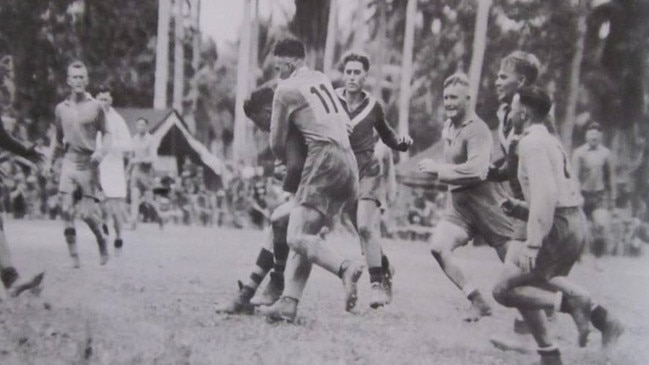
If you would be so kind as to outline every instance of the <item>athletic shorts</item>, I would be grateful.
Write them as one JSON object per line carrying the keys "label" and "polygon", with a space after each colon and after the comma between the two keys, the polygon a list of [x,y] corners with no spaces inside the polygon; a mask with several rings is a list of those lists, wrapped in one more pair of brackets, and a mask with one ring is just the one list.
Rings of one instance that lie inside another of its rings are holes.
{"label": "athletic shorts", "polygon": [[124,221],[126,217],[128,211],[125,198],[105,198],[103,202],[104,212],[106,216],[111,217],[115,216],[119,217]]}
{"label": "athletic shorts", "polygon": [[606,198],[606,191],[602,190],[603,191],[588,192],[590,191],[583,191],[581,192],[584,199],[584,204],[583,209],[587,217],[591,218],[594,211],[600,209],[607,209]]}
{"label": "athletic shorts", "polygon": [[148,191],[153,189],[155,182],[153,169],[143,169],[137,166],[135,166],[132,171],[130,185],[132,189],[135,188],[139,189],[141,191]]}
{"label": "athletic shorts", "polygon": [[533,273],[548,280],[557,276],[564,276],[568,275],[577,259],[579,258],[586,241],[587,232],[586,219],[582,210],[578,207],[572,208],[556,208],[552,227],[549,234],[544,240],[537,256]]}
{"label": "athletic shorts", "polygon": [[381,168],[379,160],[374,155],[373,151],[366,151],[355,155],[358,163],[359,177],[359,200],[370,200],[376,202],[377,206],[381,207],[385,200],[386,192],[386,188],[381,175]]}
{"label": "athletic shorts", "polygon": [[308,148],[308,152],[299,186],[295,196],[296,204],[307,206],[317,210],[330,220],[340,212],[346,202],[357,199],[358,189],[358,172],[353,154],[336,145],[329,143],[312,143]]}
{"label": "athletic shorts", "polygon": [[294,193],[297,191],[301,178],[307,152],[306,145],[302,136],[295,128],[293,124],[290,124],[286,144],[286,174],[283,180],[283,190],[290,193]]}
{"label": "athletic shorts", "polygon": [[513,218],[506,215],[499,206],[505,199],[504,191],[498,183],[488,182],[482,182],[477,185],[457,188],[449,193],[445,212],[442,219],[461,228],[472,238],[479,236],[488,244],[493,247],[501,246],[514,238],[514,227]]}
{"label": "athletic shorts", "polygon": [[99,183],[98,168],[90,166],[90,162],[79,162],[64,157],[62,161],[59,185],[58,189],[60,193],[73,194],[77,188],[80,190],[82,196],[97,199],[99,199]]}

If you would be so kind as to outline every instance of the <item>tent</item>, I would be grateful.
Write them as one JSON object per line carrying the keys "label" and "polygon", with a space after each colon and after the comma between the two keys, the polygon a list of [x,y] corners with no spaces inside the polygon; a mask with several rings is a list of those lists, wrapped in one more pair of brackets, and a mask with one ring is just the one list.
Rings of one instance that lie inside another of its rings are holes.
{"label": "tent", "polygon": [[219,181],[225,170],[223,161],[210,152],[205,146],[193,137],[178,112],[173,109],[129,108],[117,108],[115,109],[124,119],[133,135],[138,118],[146,118],[149,122],[149,130],[157,146],[157,152],[162,162],[172,159],[176,162],[175,171],[179,171],[181,164],[185,157],[189,157],[193,163],[204,167],[208,186],[212,186],[214,182]]}

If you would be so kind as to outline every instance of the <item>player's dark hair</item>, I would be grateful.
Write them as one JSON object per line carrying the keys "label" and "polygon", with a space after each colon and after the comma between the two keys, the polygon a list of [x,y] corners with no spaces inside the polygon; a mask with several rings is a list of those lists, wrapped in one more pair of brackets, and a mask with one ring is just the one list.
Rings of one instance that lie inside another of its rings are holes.
{"label": "player's dark hair", "polygon": [[343,56],[343,67],[349,62],[359,62],[362,64],[364,71],[368,71],[370,67],[370,62],[369,58],[364,52],[358,51],[350,51]]}
{"label": "player's dark hair", "polygon": [[301,59],[304,59],[306,54],[305,47],[303,43],[297,39],[293,38],[285,38],[278,41],[275,45],[273,52],[273,56],[284,57],[289,57]]}
{"label": "player's dark hair", "polygon": [[587,125],[586,131],[595,130],[601,132],[602,130],[601,126],[598,122],[592,121]]}
{"label": "player's dark hair", "polygon": [[552,105],[552,101],[546,92],[535,86],[523,86],[517,93],[519,96],[521,104],[529,108],[539,122],[543,122],[545,118],[550,112]]}
{"label": "player's dark hair", "polygon": [[87,73],[87,68],[85,64],[81,61],[79,60],[75,60],[69,64],[67,68],[68,72],[69,72],[70,69],[84,69]]}
{"label": "player's dark hair", "polygon": [[525,80],[525,85],[530,85],[536,82],[539,74],[540,62],[534,54],[518,50],[509,54],[509,55],[502,59],[501,64],[503,66],[511,66],[516,73],[522,76]]}
{"label": "player's dark hair", "polygon": [[112,90],[109,86],[105,85],[100,85],[97,90],[96,94],[107,93],[108,93],[112,95]]}
{"label": "player's dark hair", "polygon": [[253,114],[258,112],[266,105],[272,102],[274,96],[274,92],[272,88],[268,86],[264,86],[252,92],[249,99],[244,102],[244,110],[245,114],[249,117]]}

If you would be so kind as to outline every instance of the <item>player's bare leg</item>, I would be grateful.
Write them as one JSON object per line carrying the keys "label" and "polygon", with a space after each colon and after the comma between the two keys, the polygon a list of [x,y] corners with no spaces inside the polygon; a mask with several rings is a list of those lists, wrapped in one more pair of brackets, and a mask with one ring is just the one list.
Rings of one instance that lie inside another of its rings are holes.
{"label": "player's bare leg", "polygon": [[358,202],[357,215],[358,232],[360,237],[361,246],[365,256],[369,271],[371,287],[371,293],[370,306],[373,308],[381,307],[390,301],[383,282],[385,275],[384,269],[382,265],[382,250],[379,241],[380,210],[375,200],[361,200]]}
{"label": "player's bare leg", "polygon": [[103,234],[102,225],[101,213],[98,205],[92,197],[83,197],[79,204],[80,217],[88,226],[95,237],[98,245],[100,256],[100,264],[105,265],[108,261],[109,257],[107,247],[106,239]]}
{"label": "player's bare leg", "polygon": [[295,252],[288,261],[285,288],[283,296],[268,312],[268,319],[273,320],[294,320],[297,312],[297,305],[300,300],[310,272],[310,265],[315,264],[341,278],[345,291],[345,309],[349,311],[354,308],[357,300],[357,291],[356,284],[362,273],[363,266],[350,260],[344,259],[324,244],[324,240],[320,233],[325,224],[327,218],[322,215],[319,211],[305,206],[299,206],[292,210],[289,221],[287,238],[289,246]]}
{"label": "player's bare leg", "polygon": [[64,234],[70,257],[71,257],[74,268],[80,268],[80,261],[77,246],[77,242],[76,231],[74,221],[74,199],[71,193],[61,193],[61,206],[62,216],[64,223]]}
{"label": "player's bare leg", "polygon": [[139,216],[139,209],[141,201],[142,195],[140,189],[136,186],[131,185],[130,190],[130,225],[133,230],[137,225],[138,220]]}
{"label": "player's bare leg", "polygon": [[465,320],[470,321],[477,321],[483,316],[487,316],[491,315],[491,309],[475,285],[468,280],[453,254],[454,250],[467,244],[469,237],[467,233],[461,228],[449,222],[443,220],[439,222],[431,239],[431,253],[447,276],[467,297],[471,301],[472,307],[472,311]]}
{"label": "player's bare leg", "polygon": [[0,278],[2,281],[2,285],[0,285],[0,301],[5,300],[10,296],[19,296],[23,291],[32,290],[38,287],[41,283],[45,273],[40,273],[27,281],[21,281],[20,276],[12,263],[10,251],[4,230],[4,223],[2,217],[0,217]]}

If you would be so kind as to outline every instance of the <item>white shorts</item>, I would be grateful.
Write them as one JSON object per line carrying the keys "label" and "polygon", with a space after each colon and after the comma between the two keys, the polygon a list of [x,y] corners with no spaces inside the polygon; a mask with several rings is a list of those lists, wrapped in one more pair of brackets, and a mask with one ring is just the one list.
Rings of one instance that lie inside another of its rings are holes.
{"label": "white shorts", "polygon": [[103,194],[107,198],[126,198],[127,194],[126,174],[125,173],[124,162],[121,156],[116,156],[109,154],[102,161],[99,166],[99,179]]}

